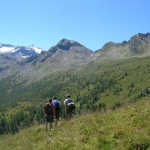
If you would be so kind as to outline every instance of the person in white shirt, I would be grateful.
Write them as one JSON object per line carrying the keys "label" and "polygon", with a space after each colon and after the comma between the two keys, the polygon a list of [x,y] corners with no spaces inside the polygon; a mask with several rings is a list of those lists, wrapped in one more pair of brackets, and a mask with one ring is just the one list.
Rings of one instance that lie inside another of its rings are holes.
{"label": "person in white shirt", "polygon": [[[68,94],[64,102],[65,109],[66,121],[68,121],[72,119],[72,113],[75,108],[74,101],[70,98],[70,94],[69,96]],[[73,105],[73,108],[68,106],[71,105],[69,104]]]}

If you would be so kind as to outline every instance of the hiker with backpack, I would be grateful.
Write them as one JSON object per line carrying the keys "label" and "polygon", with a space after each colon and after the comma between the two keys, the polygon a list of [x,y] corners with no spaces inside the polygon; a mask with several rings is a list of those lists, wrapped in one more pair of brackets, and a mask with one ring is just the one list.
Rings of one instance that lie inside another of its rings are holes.
{"label": "hiker with backpack", "polygon": [[44,107],[44,111],[46,115],[46,132],[48,129],[48,122],[49,124],[49,128],[50,130],[52,128],[52,124],[54,119],[55,113],[55,108],[53,104],[52,105],[52,100],[50,99],[48,103],[46,103]]}
{"label": "hiker with backpack", "polygon": [[56,96],[54,96],[52,102],[52,103],[55,107],[55,117],[56,115],[55,119],[56,117],[55,123],[55,127],[56,127],[59,119],[60,113],[60,102],[58,101]]}
{"label": "hiker with backpack", "polygon": [[75,105],[74,100],[70,98],[70,94],[69,96],[68,94],[64,102],[65,110],[66,117],[66,121],[68,121],[72,119],[72,113],[74,109],[75,111]]}

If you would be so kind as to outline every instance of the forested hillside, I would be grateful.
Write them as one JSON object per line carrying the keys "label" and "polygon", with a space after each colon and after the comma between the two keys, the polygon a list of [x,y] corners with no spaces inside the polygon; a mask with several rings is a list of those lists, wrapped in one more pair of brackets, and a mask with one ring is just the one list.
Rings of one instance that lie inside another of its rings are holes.
{"label": "forested hillside", "polygon": [[[0,98],[1,96],[0,104],[0,134],[14,133],[27,126],[30,126],[33,122],[43,123],[44,121],[43,104],[55,95],[60,101],[62,105],[67,93],[68,95],[68,92],[75,101],[77,105],[77,108],[74,115],[79,115],[84,113],[89,110],[104,109],[104,110],[111,109],[115,109],[126,103],[134,102],[141,99],[146,96],[149,96],[150,78],[149,76],[150,72],[150,57],[146,57],[144,58],[136,58],[113,61],[109,61],[102,63],[95,61],[92,62],[87,65],[85,65],[78,71],[71,69],[67,71],[61,72],[52,73],[40,80],[34,81],[30,84],[28,83],[26,79],[17,78],[12,76],[0,80]],[[64,118],[64,110],[62,106],[61,113],[61,117]]]}

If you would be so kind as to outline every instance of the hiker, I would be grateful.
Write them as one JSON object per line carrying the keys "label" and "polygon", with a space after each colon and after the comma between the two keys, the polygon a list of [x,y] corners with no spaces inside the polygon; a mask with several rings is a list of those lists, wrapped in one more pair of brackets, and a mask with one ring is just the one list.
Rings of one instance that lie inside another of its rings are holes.
{"label": "hiker", "polygon": [[53,128],[52,127],[52,124],[54,119],[55,113],[55,108],[53,104],[52,103],[52,99],[49,99],[49,102],[45,104],[44,109],[46,116],[46,131],[48,131],[48,122],[49,124],[49,129]]}
{"label": "hiker", "polygon": [[52,102],[52,103],[55,107],[55,117],[56,115],[55,119],[56,117],[55,122],[55,127],[56,127],[59,119],[60,113],[60,102],[58,101],[56,96],[54,96]]}
{"label": "hiker", "polygon": [[68,94],[64,102],[65,110],[66,117],[66,121],[68,121],[72,119],[72,113],[75,108],[75,106],[74,101],[70,98],[70,94],[69,96]]}

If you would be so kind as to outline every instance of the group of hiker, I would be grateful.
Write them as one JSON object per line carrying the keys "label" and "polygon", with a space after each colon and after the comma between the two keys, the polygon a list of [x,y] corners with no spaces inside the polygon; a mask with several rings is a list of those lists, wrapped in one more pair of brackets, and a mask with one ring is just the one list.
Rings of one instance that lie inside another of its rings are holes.
{"label": "group of hiker", "polygon": [[[52,101],[52,99],[49,99],[49,102],[45,104],[44,109],[44,110],[46,117],[46,131],[48,130],[48,126],[49,124],[49,129],[53,128],[52,127],[52,125],[55,118],[55,126],[56,128],[60,115],[60,103],[56,96],[54,96]],[[72,120],[71,119],[72,117],[72,113],[75,108],[74,100],[71,99],[70,95],[67,95],[65,101],[64,99],[65,113],[66,121]]]}

